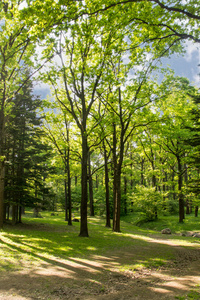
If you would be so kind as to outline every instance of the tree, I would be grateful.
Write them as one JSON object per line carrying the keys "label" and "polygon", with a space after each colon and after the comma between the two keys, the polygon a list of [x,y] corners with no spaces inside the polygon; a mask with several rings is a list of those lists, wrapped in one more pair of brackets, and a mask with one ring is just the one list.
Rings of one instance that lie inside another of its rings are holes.
{"label": "tree", "polygon": [[168,77],[160,86],[165,93],[164,100],[160,101],[160,108],[163,113],[165,120],[160,128],[161,135],[160,136],[160,141],[156,141],[165,151],[176,158],[177,170],[171,164],[171,167],[178,177],[178,190],[179,212],[179,222],[183,222],[185,217],[184,212],[184,206],[183,183],[183,176],[186,171],[185,158],[188,151],[187,147],[185,146],[184,141],[189,135],[189,131],[186,129],[187,125],[191,124],[191,119],[188,118],[188,113],[192,106],[190,96],[195,93],[195,89],[190,85],[188,80],[184,78],[176,77],[178,78]]}
{"label": "tree", "polygon": [[[5,128],[6,135],[5,136],[6,159],[9,163],[6,165],[5,182],[5,209],[12,206],[12,223],[21,222],[22,208],[27,205],[32,206],[39,201],[35,199],[39,193],[42,195],[42,199],[44,203],[46,195],[50,196],[49,190],[46,185],[45,180],[47,173],[52,171],[52,169],[47,163],[47,157],[49,158],[50,149],[45,145],[41,143],[43,138],[41,128],[41,116],[39,116],[38,111],[41,106],[41,101],[38,97],[34,97],[32,93],[33,89],[32,83],[29,79],[21,90],[21,94],[16,95],[13,100],[13,105],[10,110],[9,121]],[[45,157],[44,151],[47,152]],[[38,173],[40,173],[40,179],[38,174]]]}
{"label": "tree", "polygon": [[[90,127],[88,127],[88,120],[92,121],[90,115],[94,102],[97,100],[96,95],[99,88],[103,83],[103,73],[106,65],[106,61],[112,52],[110,47],[114,47],[114,40],[122,38],[121,34],[119,38],[115,34],[115,28],[103,27],[101,20],[99,22],[97,18],[87,19],[83,19],[75,22],[66,33],[64,31],[60,37],[60,41],[57,52],[59,53],[61,64],[61,66],[57,72],[54,66],[51,72],[48,73],[48,77],[54,88],[55,95],[58,101],[63,107],[73,118],[81,133],[82,147],[82,169],[81,173],[82,179],[81,183],[82,187],[81,208],[81,221],[80,236],[88,236],[87,219],[87,201],[88,197],[87,192],[87,174],[88,152],[89,147],[88,142],[88,136],[95,126],[97,126],[96,122],[90,122]],[[55,85],[56,80],[61,80],[63,84],[62,90]],[[58,74],[60,77],[56,78]]]}
{"label": "tree", "polygon": [[5,177],[5,128],[9,118],[10,110],[12,107],[14,98],[20,91],[32,75],[34,75],[42,66],[38,65],[27,78],[26,70],[27,66],[33,66],[34,65],[32,57],[33,57],[36,48],[34,44],[38,38],[38,32],[34,31],[33,28],[35,24],[27,21],[29,16],[24,15],[21,6],[26,1],[14,0],[12,1],[1,1],[0,6],[0,18],[1,22],[0,25],[0,228],[3,228],[4,195]]}
{"label": "tree", "polygon": [[[198,93],[197,94],[192,96],[192,99],[194,103],[194,107],[193,108],[189,113],[190,117],[193,122],[193,124],[192,125],[187,127],[190,133],[190,137],[189,137],[185,140],[185,144],[191,146],[193,150],[189,153],[188,157],[187,162],[192,170],[192,176],[190,176],[190,180],[188,180],[188,189],[187,191],[198,197],[200,190],[199,177],[200,157],[199,159],[200,149],[200,142],[199,129],[200,131],[199,122],[199,109],[200,97]],[[193,200],[193,204],[196,204],[195,210],[195,214],[197,217],[198,212],[199,198],[197,202]]]}

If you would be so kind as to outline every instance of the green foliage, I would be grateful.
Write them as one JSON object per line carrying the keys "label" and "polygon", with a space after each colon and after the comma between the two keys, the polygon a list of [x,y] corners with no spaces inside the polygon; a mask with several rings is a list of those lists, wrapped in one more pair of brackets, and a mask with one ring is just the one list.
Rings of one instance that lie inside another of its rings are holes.
{"label": "green foliage", "polygon": [[136,188],[131,198],[132,198],[133,204],[136,208],[138,210],[145,216],[145,220],[150,221],[155,220],[157,217],[158,212],[160,212],[163,198],[161,193],[158,191],[156,191],[154,187],[150,188],[142,186],[136,186]]}

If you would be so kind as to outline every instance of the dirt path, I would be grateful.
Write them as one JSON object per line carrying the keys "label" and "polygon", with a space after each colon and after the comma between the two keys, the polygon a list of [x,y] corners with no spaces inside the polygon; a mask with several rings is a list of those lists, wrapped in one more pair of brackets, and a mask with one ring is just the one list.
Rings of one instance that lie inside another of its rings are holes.
{"label": "dirt path", "polygon": [[[200,249],[187,248],[175,246],[175,253],[176,259],[169,263],[165,266],[158,269],[145,269],[123,272],[119,267],[135,254],[129,249],[121,251],[117,251],[111,256],[94,256],[93,259],[84,259],[70,258],[67,260],[56,259],[53,260],[49,259],[42,262],[38,268],[28,266],[26,270],[15,272],[8,272],[0,275],[0,299],[5,300],[45,299],[54,300],[66,299],[75,300],[81,299],[85,300],[104,299],[108,300],[147,299],[174,299],[175,296],[180,296],[185,294],[192,290],[198,289],[200,284]],[[162,243],[171,243],[165,239]]]}

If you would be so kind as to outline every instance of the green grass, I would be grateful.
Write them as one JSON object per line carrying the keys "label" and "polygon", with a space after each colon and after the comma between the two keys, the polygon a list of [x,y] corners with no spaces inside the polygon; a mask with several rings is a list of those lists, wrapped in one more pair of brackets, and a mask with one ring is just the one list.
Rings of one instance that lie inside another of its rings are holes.
{"label": "green grass", "polygon": [[[88,271],[86,275],[85,288],[96,288],[101,294],[106,291],[109,278],[117,272],[131,272],[137,275],[143,268],[158,269],[165,265],[169,266],[172,260],[176,262],[177,248],[184,247],[184,250],[193,248],[200,249],[200,239],[196,238],[182,236],[177,234],[167,235],[163,235],[159,232],[166,227],[170,227],[173,233],[179,233],[183,231],[198,231],[200,228],[198,219],[191,217],[187,218],[184,224],[179,224],[177,216],[165,216],[154,222],[144,223],[139,227],[134,225],[138,219],[138,214],[133,214],[122,218],[121,223],[121,233],[114,233],[111,228],[105,227],[105,219],[101,217],[88,217],[89,238],[83,238],[79,237],[80,223],[73,223],[73,226],[69,226],[64,220],[64,212],[59,212],[52,216],[50,212],[41,212],[42,218],[33,218],[33,212],[28,210],[26,214],[23,218],[23,224],[19,224],[15,226],[7,224],[0,233],[0,270],[1,274],[11,274],[8,272],[14,272],[14,276],[22,271],[28,274],[34,274],[38,278],[37,272],[38,268],[51,268],[54,270],[62,269],[71,271],[75,276],[74,282],[68,281],[68,288],[73,287],[75,290],[83,284],[79,279],[79,264],[83,267],[87,268],[91,266],[92,272]],[[38,287],[38,292],[34,290],[32,295],[44,293],[47,300],[56,288],[52,282],[46,282],[45,276],[40,278],[42,279],[41,288]],[[175,299],[185,300],[200,299],[199,289],[190,287],[184,296],[179,296]],[[101,267],[99,267],[93,262],[100,263]]]}
{"label": "green grass", "polygon": [[[160,231],[164,228],[170,228],[173,234],[174,233],[181,233],[187,231],[200,231],[200,219],[191,214],[192,215],[186,215],[186,217],[183,223],[179,223],[179,219],[178,215],[166,216],[159,216],[159,217],[156,221],[146,222],[141,222],[140,228],[143,229],[151,230],[156,231]],[[138,223],[141,217],[139,213],[134,213],[136,214],[130,214],[121,218],[126,222],[134,225]]]}
{"label": "green grass", "polygon": [[189,291],[186,296],[176,296],[175,299],[182,300],[199,300],[200,298],[200,291],[194,290]]}
{"label": "green grass", "polygon": [[[64,213],[60,212],[52,217],[50,212],[42,212],[42,218],[34,218],[29,210],[23,219],[23,224],[14,226],[9,225],[5,225],[4,230],[0,232],[0,271],[7,270],[17,270],[34,267],[44,262],[57,264],[57,259],[63,259],[63,260],[75,258],[88,259],[94,259],[95,255],[110,256],[118,253],[123,256],[123,250],[130,249],[134,255],[124,261],[122,256],[118,269],[125,270],[134,270],[144,267],[159,267],[166,263],[174,257],[174,249],[164,243],[155,241],[162,234],[158,233],[164,227],[170,227],[174,233],[184,230],[196,230],[200,229],[200,225],[195,218],[196,224],[192,217],[188,218],[184,224],[178,224],[177,217],[165,217],[155,222],[145,223],[141,228],[133,225],[135,221],[134,216],[129,216],[122,218],[121,225],[122,233],[115,233],[109,228],[105,228],[105,219],[98,217],[90,217],[88,225],[90,238],[82,238],[78,237],[80,223],[73,223],[73,226],[68,226],[64,219]],[[194,246],[199,246],[199,240],[195,240],[196,244],[193,243],[195,239],[172,235],[166,237],[186,247]]]}

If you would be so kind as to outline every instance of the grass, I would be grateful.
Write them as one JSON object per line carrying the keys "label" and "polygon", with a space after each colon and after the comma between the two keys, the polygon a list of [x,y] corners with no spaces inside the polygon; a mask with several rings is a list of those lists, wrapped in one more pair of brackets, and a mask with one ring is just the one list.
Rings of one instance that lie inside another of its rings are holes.
{"label": "grass", "polygon": [[[175,234],[163,236],[160,232],[164,227],[170,227],[173,233],[179,233],[185,231],[200,231],[200,225],[197,218],[189,217],[185,220],[184,224],[178,224],[178,216],[163,217],[155,222],[144,223],[139,227],[134,225],[138,219],[138,215],[135,214],[122,217],[121,224],[121,233],[114,233],[111,228],[105,228],[105,219],[101,217],[88,217],[89,238],[82,238],[78,237],[80,223],[73,222],[73,226],[69,226],[64,220],[64,212],[59,212],[52,216],[50,212],[42,212],[42,218],[33,218],[32,211],[28,211],[23,218],[23,224],[14,226],[7,224],[0,233],[0,272],[14,272],[24,270],[30,271],[41,267],[45,268],[48,264],[58,267],[62,267],[67,263],[81,261],[83,265],[96,260],[102,262],[104,271],[109,273],[115,270],[121,272],[132,271],[133,273],[139,271],[143,268],[154,268],[158,269],[164,265],[175,259],[175,252],[178,245],[182,246],[189,249],[194,248],[200,248],[200,241],[198,238],[186,237]],[[199,294],[199,290],[190,290],[184,298],[179,299],[200,299]],[[99,278],[94,278],[95,282],[101,282]],[[101,283],[102,289],[104,291],[104,283]],[[124,257],[124,253],[130,254]]]}
{"label": "grass", "polygon": [[[149,222],[140,227],[133,225],[135,221],[134,216],[129,216],[122,218],[121,227],[122,233],[115,233],[110,229],[105,227],[105,219],[98,217],[90,217],[88,226],[90,238],[82,238],[78,237],[79,231],[79,223],[73,223],[73,226],[68,226],[64,219],[64,213],[60,212],[54,216],[51,216],[50,212],[42,212],[42,218],[32,218],[32,212],[28,211],[23,220],[24,224],[15,226],[6,225],[4,229],[0,234],[1,243],[0,254],[0,271],[5,270],[18,270],[25,267],[25,265],[30,267],[38,264],[42,260],[47,262],[50,258],[53,262],[55,258],[63,259],[74,258],[86,258],[98,255],[104,255],[117,251],[119,252],[128,247],[132,248],[135,254],[133,261],[132,257],[127,263],[122,263],[121,268],[123,270],[129,269],[134,270],[143,267],[159,267],[166,263],[173,258],[173,248],[161,243],[157,243],[155,249],[154,240],[154,236],[158,237],[158,232],[165,227],[170,227],[173,232],[180,232],[183,230],[196,230],[200,229],[200,224],[194,221],[192,217],[188,218],[184,224],[177,224],[177,216],[165,217],[155,222]],[[193,238],[187,238],[172,235],[169,239],[179,240],[180,245],[190,246],[194,240]]]}
{"label": "grass", "polygon": [[[178,215],[173,215],[169,216],[160,216],[156,221],[146,222],[141,222],[140,228],[143,229],[151,230],[156,231],[160,231],[164,228],[170,228],[173,234],[174,233],[182,233],[188,231],[200,231],[200,223],[199,218],[195,217],[193,216],[195,215],[186,215],[186,217],[183,223],[179,223],[179,219]],[[136,214],[130,214],[126,216],[122,217],[122,220],[133,225],[137,224],[140,219],[141,218],[139,213],[134,213]]]}

